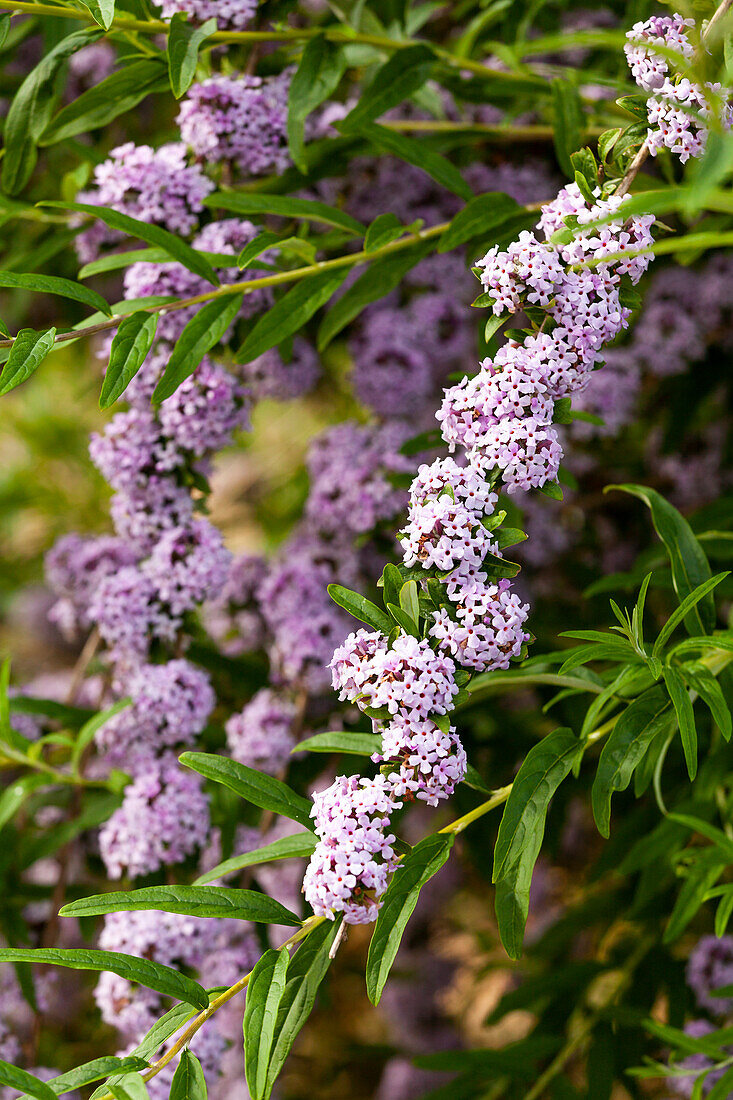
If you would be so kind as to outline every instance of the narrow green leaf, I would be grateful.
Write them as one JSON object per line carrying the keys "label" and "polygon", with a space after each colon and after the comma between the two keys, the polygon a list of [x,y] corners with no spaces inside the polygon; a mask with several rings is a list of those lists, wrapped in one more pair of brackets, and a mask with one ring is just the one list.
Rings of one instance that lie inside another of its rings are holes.
{"label": "narrow green leaf", "polygon": [[360,594],[337,584],[329,584],[328,593],[332,600],[354,617],[384,634],[389,634],[393,625],[389,616],[376,605]]}
{"label": "narrow green leaf", "polygon": [[[358,129],[359,136],[363,136],[383,152],[391,154],[421,169],[441,186],[467,201],[473,200],[474,193],[457,168],[445,157],[434,151],[426,141],[413,138],[375,123],[366,123],[360,125]],[[337,124],[337,129],[344,128],[344,132],[351,133],[354,129],[347,121]]]}
{"label": "narrow green leaf", "polygon": [[299,66],[292,78],[289,91],[287,127],[289,148],[293,162],[304,175],[308,172],[308,166],[305,154],[305,124],[307,116],[334,93],[346,68],[347,61],[343,48],[329,41],[322,35],[317,35],[308,42],[303,52]]}
{"label": "narrow green leaf", "polygon": [[145,1083],[139,1074],[134,1073],[116,1077],[109,1081],[105,1087],[98,1091],[109,1091],[116,1100],[151,1100]]}
{"label": "narrow green leaf", "polygon": [[13,818],[25,801],[34,790],[49,783],[49,777],[41,773],[37,773],[21,777],[8,785],[0,795],[0,830]]}
{"label": "narrow green leaf", "polygon": [[387,603],[387,609],[395,621],[402,629],[405,633],[413,636],[419,638],[420,634],[419,629],[407,612],[397,605],[391,603]]}
{"label": "narrow green leaf", "polygon": [[520,955],[529,902],[529,893],[533,869],[541,847],[550,800],[562,782],[581,758],[584,746],[568,728],[557,729],[531,749],[517,773],[501,820],[495,849],[493,878],[496,885],[495,905],[501,938],[509,957],[516,958]]}
{"label": "narrow green leaf", "polygon": [[241,797],[261,808],[297,821],[306,828],[310,828],[312,803],[294,792],[285,784],[275,778],[256,771],[226,757],[208,753],[184,752],[179,759],[181,763],[209,779],[228,787]]}
{"label": "narrow green leaf", "polygon": [[344,133],[360,129],[364,124],[372,121],[414,94],[424,85],[431,75],[435,62],[435,56],[427,45],[417,44],[397,51],[375,74],[371,82],[362,94],[358,103],[339,125]]}
{"label": "narrow green leaf", "polygon": [[[47,1083],[56,1096],[62,1095],[105,1078],[116,1073],[126,1074],[135,1071],[141,1071],[149,1067],[147,1062],[143,1057],[129,1055],[121,1058],[114,1056],[103,1056],[51,1079]],[[27,1100],[29,1094],[26,1093],[20,1100]]]}
{"label": "narrow green leaf", "polygon": [[394,874],[384,895],[369,949],[366,972],[367,989],[370,1001],[376,1005],[379,1001],[397,952],[408,921],[416,906],[421,889],[448,859],[454,838],[453,834],[437,834],[424,839],[412,849]]}
{"label": "narrow green leaf", "polygon": [[554,115],[554,141],[558,161],[564,173],[572,179],[575,173],[570,158],[571,154],[581,147],[584,124],[584,117],[582,104],[577,88],[564,79],[552,80],[552,99]]}
{"label": "narrow green leaf", "polygon": [[287,949],[283,947],[279,951],[269,950],[264,953],[256,965],[249,980],[244,1019],[245,1069],[247,1084],[252,1100],[266,1100],[269,1094],[267,1087],[267,1075],[280,1003],[285,989],[286,973],[290,959]]}
{"label": "narrow green leaf", "polygon": [[331,297],[345,279],[348,269],[337,269],[304,278],[288,291],[269,311],[259,318],[235,356],[238,363],[248,363],[298,331]]}
{"label": "narrow green leaf", "polygon": [[309,857],[315,849],[317,839],[312,832],[306,831],[283,837],[252,851],[227,859],[196,879],[193,885],[197,886],[206,884],[250,866],[286,858],[300,858]]}
{"label": "narrow green leaf", "polygon": [[[199,1061],[189,1049],[185,1048],[181,1054],[179,1063],[172,1080],[169,1096],[169,1100],[206,1100],[208,1094],[203,1071]],[[211,21],[216,25],[215,20]]]}
{"label": "narrow green leaf", "polygon": [[364,242],[364,249],[368,252],[373,251],[397,239],[405,233],[406,229],[394,213],[388,212],[376,217],[368,227]]}
{"label": "narrow green leaf", "polygon": [[60,910],[61,916],[90,916],[110,913],[151,910],[203,917],[221,917],[265,923],[299,926],[300,919],[275,900],[257,891],[210,886],[171,885],[114,892],[85,898],[69,903]]}
{"label": "narrow green leaf", "polygon": [[11,288],[18,288],[40,293],[56,295],[79,302],[103,313],[107,316],[111,316],[111,311],[109,305],[99,294],[87,287],[66,279],[52,276],[29,273],[0,272],[0,287]]}
{"label": "narrow green leaf", "polygon": [[52,349],[54,345],[56,330],[52,328],[40,333],[30,329],[20,329],[13,343],[8,359],[0,372],[0,397],[24,382],[33,374]]}
{"label": "narrow green leaf", "polygon": [[32,175],[37,159],[36,144],[49,122],[59,91],[57,78],[62,65],[73,53],[101,37],[102,31],[86,29],[72,32],[49,51],[23,81],[15,95],[8,111],[4,127],[4,153],[1,178],[2,188],[8,195],[15,195],[23,189]]}
{"label": "narrow green leaf", "polygon": [[420,617],[420,613],[417,584],[415,580],[412,579],[405,582],[401,587],[399,597],[400,606],[409,616],[415,625],[419,625]]}
{"label": "narrow green leaf", "polygon": [[521,208],[515,200],[502,192],[494,192],[473,197],[461,211],[454,217],[445,233],[441,236],[438,248],[439,253],[447,252],[469,241],[502,224],[509,218],[520,212]]}
{"label": "narrow green leaf", "polygon": [[212,208],[229,210],[234,213],[247,215],[256,214],[272,214],[285,217],[303,219],[332,226],[362,236],[365,232],[365,226],[346,213],[318,201],[301,199],[283,195],[271,195],[252,192],[254,193],[224,192],[213,193],[204,200],[204,205]]}
{"label": "narrow green leaf", "polygon": [[169,256],[214,286],[219,286],[219,280],[214,270],[204,257],[178,236],[159,226],[146,223],[106,207],[76,202],[45,201],[37,205],[46,207],[59,208],[89,215],[102,221],[110,228],[133,238],[142,240],[154,247],[162,248]]}
{"label": "narrow green leaf", "polygon": [[343,753],[356,755],[369,756],[381,750],[382,740],[381,735],[356,732],[325,732],[316,734],[297,743],[292,752],[298,752],[303,750],[322,753]]}
{"label": "narrow green leaf", "polygon": [[[683,600],[699,585],[711,578],[711,572],[709,564],[701,546],[684,517],[656,491],[647,487],[633,484],[608,485],[605,491],[618,490],[637,496],[650,508],[654,527],[665,546],[670,560],[673,584],[679,600]],[[690,612],[685,621],[686,628],[690,634],[710,634],[714,628],[716,617],[713,596],[708,593]]]}
{"label": "narrow green leaf", "polygon": [[39,146],[51,146],[78,135],[102,128],[121,115],[133,109],[150,94],[167,90],[168,80],[166,69],[162,60],[158,58],[145,58],[131,63],[113,73],[65,106],[51,119],[38,140]]}
{"label": "narrow green leaf", "polygon": [[698,586],[685,597],[669,618],[660,632],[653,649],[653,656],[658,656],[669,638],[677,626],[688,616],[689,612],[723,580],[731,574],[727,572],[723,572],[712,577]]}
{"label": "narrow green leaf", "polygon": [[692,815],[680,813],[668,813],[669,820],[677,822],[693,832],[706,837],[720,850],[721,857],[733,864],[733,840],[726,835],[722,830],[699,818]]}
{"label": "narrow green leaf", "polygon": [[208,351],[220,342],[240,311],[244,297],[243,292],[216,298],[205,305],[188,321],[174,347],[169,360],[153,394],[153,403],[160,403],[172,395],[178,388],[197,368]]}
{"label": "narrow green leaf", "polygon": [[0,1081],[3,1085],[20,1091],[39,1100],[56,1100],[56,1094],[48,1085],[31,1074],[0,1059]]}
{"label": "narrow green leaf", "polygon": [[10,14],[6,12],[0,18],[0,50],[4,46],[7,39],[11,24]]}
{"label": "narrow green leaf", "polygon": [[690,780],[694,779],[697,772],[697,735],[692,702],[679,672],[674,666],[668,666],[663,669],[664,680],[676,713],[687,767]]}
{"label": "narrow green leaf", "polygon": [[730,710],[726,702],[720,685],[711,671],[702,662],[693,662],[679,667],[679,671],[683,678],[700,697],[710,709],[713,719],[718,726],[726,740],[730,740],[733,728]]}
{"label": "narrow green leaf", "polygon": [[99,404],[102,409],[108,408],[120,398],[142,365],[154,341],[158,320],[158,314],[137,311],[122,320],[112,342],[109,362],[105,375],[101,391]]}
{"label": "narrow green leaf", "polygon": [[328,969],[330,962],[329,952],[339,930],[340,923],[338,919],[316,927],[298,949],[288,965],[285,988],[280,1002],[269,1062],[264,1096],[267,1100],[295,1039],[308,1018],[314,1005],[318,989]]}
{"label": "narrow green leaf", "polygon": [[281,242],[281,238],[276,234],[267,230],[263,230],[257,234],[257,236],[244,247],[237,258],[237,265],[240,270],[244,270],[259,256],[269,248]]}
{"label": "narrow green leaf", "polygon": [[171,89],[176,99],[180,99],[188,90],[193,82],[198,62],[199,50],[205,41],[217,28],[217,20],[212,17],[199,26],[189,22],[187,12],[178,10],[171,18],[168,39],[167,58]]}
{"label": "narrow green leaf", "polygon": [[663,939],[663,943],[672,943],[678,938],[699,910],[709,890],[725,870],[727,860],[722,858],[716,850],[706,849],[703,855],[690,868],[672,911]]}
{"label": "narrow green leaf", "polygon": [[92,15],[97,23],[105,30],[109,29],[113,21],[115,12],[115,0],[82,0],[84,5]]}
{"label": "narrow green leaf", "polygon": [[405,275],[433,249],[432,241],[425,241],[375,261],[361,275],[334,303],[325,315],[318,329],[317,342],[318,348],[321,352],[343,328],[358,316],[367,305],[387,295],[401,283]]}
{"label": "narrow green leaf", "polygon": [[0,961],[23,962],[34,964],[50,964],[75,969],[112,972],[132,982],[136,982],[156,992],[182,1000],[199,1009],[208,1007],[209,999],[204,989],[191,979],[171,968],[149,960],[120,953],[96,950],[47,948],[0,948]]}
{"label": "narrow green leaf", "polygon": [[611,799],[613,792],[627,789],[634,772],[655,736],[662,730],[671,726],[672,715],[667,693],[660,684],[649,689],[631,703],[619,716],[602,750],[592,790],[592,804],[594,816],[599,831],[604,838],[610,835]]}
{"label": "narrow green leaf", "polygon": [[72,764],[76,766],[85,750],[100,729],[112,718],[130,706],[131,701],[128,697],[117,701],[108,708],[96,714],[81,727],[75,741],[72,756]]}

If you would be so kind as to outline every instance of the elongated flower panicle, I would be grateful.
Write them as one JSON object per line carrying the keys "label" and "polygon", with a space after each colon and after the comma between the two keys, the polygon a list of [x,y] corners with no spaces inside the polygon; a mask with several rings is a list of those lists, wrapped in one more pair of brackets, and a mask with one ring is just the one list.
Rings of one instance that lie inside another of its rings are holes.
{"label": "elongated flower panicle", "polygon": [[258,691],[240,713],[233,715],[226,723],[227,744],[232,757],[241,763],[269,774],[276,774],[287,764],[291,750],[295,744],[294,727],[297,710],[291,699],[266,688]]}

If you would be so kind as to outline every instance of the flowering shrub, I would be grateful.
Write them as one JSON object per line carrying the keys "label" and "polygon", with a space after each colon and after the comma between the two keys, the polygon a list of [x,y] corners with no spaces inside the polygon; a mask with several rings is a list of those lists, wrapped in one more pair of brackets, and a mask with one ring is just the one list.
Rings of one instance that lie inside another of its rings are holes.
{"label": "flowering shrub", "polygon": [[[112,533],[63,533],[46,555],[47,616],[74,662],[60,677],[0,681],[0,756],[11,777],[0,798],[0,824],[17,848],[7,859],[0,1081],[8,1096],[82,1095],[184,1099],[317,1095],[288,1075],[293,1044],[339,981],[337,955],[347,935],[370,937],[365,966],[368,1000],[389,1005],[391,981],[462,846],[485,886],[472,936],[495,944],[486,965],[508,976],[479,1032],[439,1042],[425,1025],[414,1066],[395,1055],[372,1091],[381,1100],[423,1096],[646,1096],[647,1080],[683,1096],[733,1094],[730,1048],[730,759],[733,636],[725,621],[731,579],[708,564],[729,559],[730,499],[713,503],[726,445],[722,370],[707,385],[714,428],[701,461],[668,451],[653,420],[632,480],[610,485],[626,455],[616,440],[644,394],[657,407],[662,385],[730,341],[732,282],[725,253],[699,257],[730,242],[730,0],[700,18],[651,14],[628,30],[610,13],[577,13],[569,23],[541,5],[344,4],[109,0],[9,3],[0,30],[9,89],[1,177],[5,223],[29,224],[32,248],[8,254],[0,284],[15,291],[0,341],[0,396],[10,404],[37,391],[67,348],[92,347],[105,366],[89,458],[108,488]],[[225,537],[217,492],[221,451],[246,461],[273,404],[299,401],[293,423],[316,407],[318,423],[278,531],[279,493],[264,499],[261,547]],[[610,538],[612,519],[580,482],[588,475],[645,503],[664,551]],[[579,581],[589,593],[631,591],[630,609],[610,600],[616,625],[598,630],[598,609],[562,614],[562,602]],[[107,1030],[99,1039],[83,980],[59,997],[40,964],[96,972],[93,998]],[[549,852],[572,851],[577,880],[553,908]],[[483,705],[485,698],[525,692],[523,719]],[[694,527],[662,493],[668,481],[681,507],[712,503]],[[694,384],[682,390],[676,422],[691,420],[700,400]],[[64,1001],[78,1008],[79,1039],[63,1040]],[[638,95],[617,74],[621,40]],[[589,837],[610,838],[612,797],[625,808],[606,847]],[[593,522],[597,546],[570,553]],[[516,551],[533,569],[529,586],[507,550]],[[690,264],[648,270],[665,253]],[[513,145],[545,151],[519,164]],[[348,1092],[368,1095],[350,1065]],[[531,964],[512,971],[527,941]],[[572,585],[550,572],[568,562]],[[576,67],[592,57],[587,85]]]}

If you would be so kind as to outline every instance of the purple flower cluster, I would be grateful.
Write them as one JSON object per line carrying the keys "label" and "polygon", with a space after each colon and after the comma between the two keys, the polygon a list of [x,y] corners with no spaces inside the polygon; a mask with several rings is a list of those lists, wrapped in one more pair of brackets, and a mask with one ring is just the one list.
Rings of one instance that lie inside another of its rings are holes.
{"label": "purple flower cluster", "polygon": [[106,536],[85,538],[76,534],[70,534],[59,539],[46,557],[45,564],[46,582],[58,598],[48,616],[68,639],[73,639],[91,626],[89,611],[91,601],[98,586],[103,579],[114,575],[125,567],[134,564],[137,559],[134,549],[122,537]]}
{"label": "purple flower cluster", "polygon": [[160,0],[163,18],[170,19],[178,12],[182,12],[195,22],[201,24],[211,18],[216,18],[219,30],[245,30],[253,17],[257,7],[257,0]]}
{"label": "purple flower cluster", "polygon": [[733,1006],[733,1000],[715,996],[716,990],[733,985],[733,937],[709,935],[701,938],[689,956],[686,971],[686,981],[693,991],[700,1007],[708,1010],[716,1015],[726,1015]]}
{"label": "purple flower cluster", "polygon": [[269,774],[277,774],[286,766],[295,741],[293,732],[296,716],[296,707],[290,699],[267,688],[258,691],[240,713],[233,715],[226,723],[227,746],[234,759],[247,766]]}
{"label": "purple flower cluster", "polygon": [[255,401],[267,399],[286,400],[296,398],[304,395],[312,390],[321,375],[321,366],[317,355],[311,344],[303,338],[296,337],[293,343],[291,354],[287,361],[283,359],[278,349],[274,348],[269,350],[240,368],[240,376]]}
{"label": "purple flower cluster", "polygon": [[287,139],[287,104],[291,73],[287,70],[272,78],[240,74],[216,75],[192,86],[182,103],[177,120],[183,142],[188,145],[196,156],[212,163],[227,162],[245,176],[284,172],[290,162]]}
{"label": "purple flower cluster", "polygon": [[629,41],[625,50],[632,74],[640,87],[651,94],[648,101],[649,128],[647,142],[652,156],[666,147],[683,162],[701,155],[707,142],[708,123],[712,117],[726,128],[733,127],[733,105],[729,104],[720,83],[695,84],[686,77],[676,76],[670,72],[670,63],[676,54],[682,59],[690,59],[695,51],[686,28],[694,26],[694,21],[676,14],[672,16],[656,16],[637,24],[626,34]]}

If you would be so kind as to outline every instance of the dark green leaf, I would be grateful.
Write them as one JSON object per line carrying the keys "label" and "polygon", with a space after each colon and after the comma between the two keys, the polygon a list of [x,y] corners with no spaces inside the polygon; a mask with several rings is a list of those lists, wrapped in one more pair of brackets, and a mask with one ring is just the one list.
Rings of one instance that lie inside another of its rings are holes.
{"label": "dark green leaf", "polygon": [[0,1059],[0,1083],[11,1088],[16,1089],[38,1100],[56,1100],[56,1094],[48,1085],[31,1074]]}
{"label": "dark green leaf", "polygon": [[246,215],[257,214],[272,214],[290,218],[298,218],[333,226],[361,236],[365,233],[365,226],[344,212],[317,201],[301,199],[283,195],[271,195],[259,193],[216,192],[204,199],[204,205],[217,209],[224,209],[232,212]]}
{"label": "dark green leaf", "polygon": [[110,308],[107,302],[96,292],[84,286],[69,280],[53,276],[25,273],[0,272],[0,287],[25,289],[33,292],[56,295],[79,302],[103,313],[107,316],[111,316]]}
{"label": "dark green leaf", "polygon": [[214,286],[220,283],[214,270],[205,258],[179,237],[160,226],[148,224],[106,207],[74,202],[46,201],[38,205],[70,210],[87,214],[102,221],[110,228],[133,238],[140,239],[153,246],[161,248],[172,258]]}
{"label": "dark green leaf", "polygon": [[501,938],[507,952],[514,959],[520,954],[527,914],[532,873],[542,842],[549,803],[559,786],[582,756],[584,745],[567,729],[556,730],[531,749],[516,775],[500,824],[494,855],[493,879],[496,885],[495,905]]}
{"label": "dark green leaf", "polygon": [[412,579],[405,582],[400,589],[399,600],[400,606],[410,618],[415,625],[419,624],[420,614],[417,585],[416,580]]}
{"label": "dark green leaf", "polygon": [[248,985],[244,1021],[245,1068],[247,1084],[252,1100],[266,1100],[271,1090],[267,1086],[267,1075],[280,1003],[283,996],[289,959],[287,948],[281,948],[280,951],[268,950],[261,957],[252,972]]}
{"label": "dark green leaf", "polygon": [[364,249],[368,252],[373,251],[397,239],[405,233],[406,229],[394,213],[389,212],[378,215],[368,227],[364,242]]}
{"label": "dark green leaf", "polygon": [[7,39],[11,24],[10,14],[4,13],[0,18],[0,50],[4,46]]}
{"label": "dark green leaf", "polygon": [[325,315],[318,329],[317,341],[319,350],[323,350],[342,329],[361,313],[365,306],[385,296],[397,287],[407,273],[433,249],[432,241],[426,241],[387,256],[372,263],[362,275],[338,299]]}
{"label": "dark green leaf", "polygon": [[360,594],[337,584],[329,584],[328,593],[333,601],[343,608],[354,617],[380,631],[385,634],[389,634],[392,628],[392,622],[389,616],[376,605]]}
{"label": "dark green leaf", "polygon": [[38,788],[49,783],[49,777],[40,773],[23,776],[6,786],[0,795],[0,830],[12,819],[31,793]]}
{"label": "dark green leaf", "polygon": [[45,948],[0,948],[0,961],[23,962],[34,964],[52,964],[74,969],[98,971],[109,971],[161,994],[174,997],[200,1009],[206,1008],[209,1003],[208,996],[202,987],[191,979],[162,964],[120,953],[96,950]]}
{"label": "dark green leaf", "polygon": [[151,910],[203,917],[223,917],[262,923],[300,925],[300,919],[272,898],[257,891],[210,886],[171,885],[108,893],[83,899],[68,904],[59,911],[61,916],[89,916],[120,912]]}
{"label": "dark green leaf", "polygon": [[109,362],[102,386],[99,405],[103,409],[109,408],[123,393],[142,365],[153,343],[158,321],[158,314],[137,311],[122,320],[112,343]]}
{"label": "dark green leaf", "polygon": [[[198,1060],[189,1049],[185,1048],[181,1054],[179,1063],[172,1080],[169,1096],[169,1100],[207,1100],[207,1088],[202,1068]],[[216,25],[215,20],[211,21]]]}
{"label": "dark green leaf", "polygon": [[664,934],[664,943],[674,942],[681,934],[699,910],[709,890],[725,870],[726,862],[716,850],[706,850],[704,855],[693,864],[683,885],[674,907]]}
{"label": "dark green leaf", "polygon": [[348,269],[336,269],[323,272],[303,279],[288,291],[269,311],[259,318],[236,355],[236,362],[247,363],[298,331],[330,298],[346,277]]}
{"label": "dark green leaf", "polygon": [[454,839],[453,834],[437,834],[427,838],[416,845],[404,859],[392,878],[384,895],[369,949],[366,972],[367,988],[370,1001],[374,1004],[378,1003],[396,955],[408,921],[416,906],[421,889],[448,859]]}
{"label": "dark green leaf", "polygon": [[255,259],[268,249],[281,241],[281,238],[276,234],[267,230],[263,230],[242,249],[237,259],[237,265],[240,270],[246,269]]}
{"label": "dark green leaf", "polygon": [[102,128],[119,116],[131,110],[150,94],[167,90],[168,81],[165,65],[161,59],[146,58],[135,61],[110,75],[61,109],[50,121],[39,138],[38,145],[43,146],[54,145],[80,134]]}
{"label": "dark green leaf", "polygon": [[194,79],[198,62],[199,51],[203,43],[217,28],[216,18],[210,18],[199,26],[189,22],[186,11],[176,11],[172,17],[168,37],[167,59],[171,88],[176,99],[180,99],[190,87]]}
{"label": "dark green leaf", "polygon": [[346,57],[342,48],[326,39],[324,35],[317,35],[308,42],[303,52],[299,66],[290,83],[287,126],[289,148],[293,162],[303,174],[307,173],[308,165],[305,156],[305,124],[307,116],[334,93],[346,67]]}
{"label": "dark green leaf", "polygon": [[262,847],[224,861],[196,879],[194,885],[203,885],[247,867],[285,858],[309,857],[316,847],[316,837],[312,832],[308,831],[285,836]]}
{"label": "dark green leaf", "polygon": [[660,684],[645,692],[631,703],[619,716],[602,750],[592,790],[592,803],[595,820],[600,833],[607,838],[610,834],[611,799],[613,792],[627,789],[634,772],[657,733],[671,725],[672,717],[667,693]]}
{"label": "dark green leaf", "polygon": [[[366,138],[381,151],[391,154],[421,169],[441,186],[467,201],[473,199],[473,191],[463,178],[460,172],[448,159],[436,152],[423,140],[418,140],[375,123],[362,123],[358,129],[358,135]],[[338,129],[343,128],[346,133],[354,131],[346,119],[342,124],[337,124]]]}
{"label": "dark green leaf", "polygon": [[102,35],[101,31],[85,29],[76,31],[68,35],[49,51],[23,81],[9,108],[4,127],[4,154],[1,179],[3,189],[7,194],[14,195],[21,191],[30,179],[37,160],[36,144],[49,122],[58,92],[57,77],[62,65],[74,52],[95,41]]}
{"label": "dark green leaf", "polygon": [[554,114],[554,140],[558,161],[564,173],[572,179],[575,173],[569,156],[581,146],[584,126],[584,118],[582,104],[577,88],[564,79],[552,80],[552,98]]}
{"label": "dark green leaf", "polygon": [[710,593],[723,580],[730,575],[728,571],[716,575],[699,585],[682,600],[679,606],[671,615],[660,632],[653,649],[653,656],[659,655],[667,641],[679,623],[688,616],[694,607]]}
{"label": "dark green leaf", "polygon": [[208,753],[184,752],[179,759],[183,764],[209,779],[228,787],[241,797],[261,808],[297,821],[306,828],[310,828],[312,803],[294,792],[285,784],[275,778],[256,771],[226,757]]}
{"label": "dark green leaf", "polygon": [[54,345],[56,330],[52,328],[44,332],[40,333],[30,329],[21,329],[14,340],[8,359],[0,372],[0,397],[28,379],[50,352]]}
{"label": "dark green leaf", "polygon": [[[630,484],[610,485],[605,491],[616,489],[638,496],[650,509],[654,527],[665,546],[670,559],[674,587],[679,599],[683,600],[699,585],[711,578],[711,570],[703,550],[684,517],[656,491],[648,487]],[[715,626],[715,607],[712,594],[709,594],[694,607],[685,620],[686,628],[690,634],[710,634]]]}
{"label": "dark green leaf", "polygon": [[163,373],[153,393],[153,403],[160,403],[171,396],[178,388],[197,368],[208,351],[221,341],[239,312],[243,301],[243,293],[217,297],[202,307],[187,323],[176,343]]}
{"label": "dark green leaf", "polygon": [[[144,1058],[137,1056],[128,1056],[120,1058],[113,1056],[103,1056],[51,1079],[47,1083],[56,1096],[61,1095],[97,1081],[116,1073],[126,1074],[132,1071],[140,1071],[148,1068],[148,1063]],[[28,1093],[20,1100],[27,1100]]]}
{"label": "dark green leaf", "polygon": [[675,710],[681,737],[685,759],[690,779],[694,779],[697,772],[697,735],[692,702],[677,667],[668,666],[663,669],[664,680]]}
{"label": "dark green leaf", "polygon": [[502,192],[494,192],[473,197],[467,204],[452,220],[449,227],[439,240],[438,251],[443,253],[482,235],[489,230],[501,225],[510,217],[517,214],[521,209],[517,202]]}
{"label": "dark green leaf", "polygon": [[731,738],[732,727],[731,714],[720,686],[712,672],[702,662],[695,662],[680,666],[679,671],[684,679],[697,693],[709,708],[713,718],[727,741]]}
{"label": "dark green leaf", "polygon": [[358,103],[339,125],[343,132],[358,130],[366,123],[371,122],[415,93],[424,85],[430,76],[435,62],[435,56],[426,45],[419,44],[397,50],[393,55],[375,74],[371,83],[362,94]]}
{"label": "dark green leaf", "polygon": [[356,732],[326,732],[316,734],[297,743],[292,752],[298,752],[303,750],[322,753],[343,753],[368,756],[381,750],[382,739],[381,735]]}

